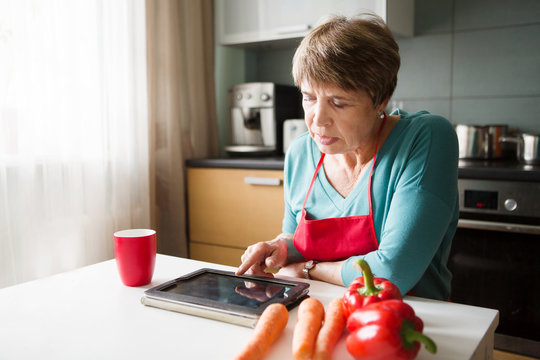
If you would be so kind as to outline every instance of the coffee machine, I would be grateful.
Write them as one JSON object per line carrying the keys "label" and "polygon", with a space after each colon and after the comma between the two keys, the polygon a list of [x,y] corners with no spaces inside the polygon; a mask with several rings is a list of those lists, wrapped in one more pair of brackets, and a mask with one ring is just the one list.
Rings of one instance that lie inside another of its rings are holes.
{"label": "coffee machine", "polygon": [[240,84],[231,87],[228,92],[229,122],[230,131],[229,144],[224,149],[233,156],[282,155],[283,141],[283,123],[286,119],[302,117],[301,94],[295,86],[281,85],[269,82],[253,82]]}

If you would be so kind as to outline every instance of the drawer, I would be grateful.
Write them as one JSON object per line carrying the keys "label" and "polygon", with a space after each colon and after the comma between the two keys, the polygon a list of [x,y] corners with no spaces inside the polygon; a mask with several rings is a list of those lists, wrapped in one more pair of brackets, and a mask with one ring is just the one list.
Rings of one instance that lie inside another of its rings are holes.
{"label": "drawer", "polygon": [[[281,232],[284,209],[283,190],[283,170],[220,169],[210,168],[188,168],[188,199],[189,239],[193,242],[234,247],[244,249],[251,244],[272,239]],[[264,183],[274,183],[274,185],[268,185]]]}

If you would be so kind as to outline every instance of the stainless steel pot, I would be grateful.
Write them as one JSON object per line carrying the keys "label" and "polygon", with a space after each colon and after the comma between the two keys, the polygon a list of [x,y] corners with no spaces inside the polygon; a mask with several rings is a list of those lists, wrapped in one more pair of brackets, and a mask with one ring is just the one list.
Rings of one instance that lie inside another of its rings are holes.
{"label": "stainless steel pot", "polygon": [[502,142],[511,143],[515,143],[517,148],[516,152],[518,161],[528,164],[540,164],[540,135],[536,134],[523,133],[518,136],[504,136],[499,139]]}
{"label": "stainless steel pot", "polygon": [[508,130],[508,125],[486,125],[482,126],[476,125],[468,125],[458,124],[455,128],[459,144],[459,159],[481,159],[485,160],[494,159],[499,159],[505,157],[508,153],[508,149],[506,145],[498,140],[507,134]]}

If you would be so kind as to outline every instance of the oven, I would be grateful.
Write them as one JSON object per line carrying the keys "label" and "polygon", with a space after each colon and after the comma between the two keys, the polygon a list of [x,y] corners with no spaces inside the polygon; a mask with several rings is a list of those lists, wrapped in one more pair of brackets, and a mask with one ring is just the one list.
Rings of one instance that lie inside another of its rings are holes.
{"label": "oven", "polygon": [[454,302],[490,308],[499,310],[500,320],[495,336],[495,348],[502,350],[529,356],[540,357],[540,180],[540,167],[518,168],[516,172],[500,166],[498,170],[485,164],[485,169],[481,166],[475,165],[469,168],[461,167],[458,181],[460,206],[460,217],[448,264],[453,274],[451,296],[450,300]]}

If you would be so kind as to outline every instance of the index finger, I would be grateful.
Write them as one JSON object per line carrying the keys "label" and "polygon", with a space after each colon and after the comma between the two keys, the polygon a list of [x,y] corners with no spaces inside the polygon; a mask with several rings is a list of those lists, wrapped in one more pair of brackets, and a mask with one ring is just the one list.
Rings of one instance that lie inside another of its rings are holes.
{"label": "index finger", "polygon": [[238,268],[235,273],[237,275],[241,275],[245,273],[249,268],[257,263],[257,257],[252,254],[246,258]]}

